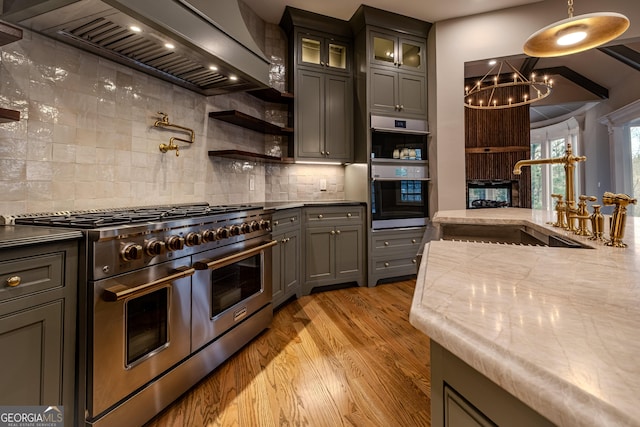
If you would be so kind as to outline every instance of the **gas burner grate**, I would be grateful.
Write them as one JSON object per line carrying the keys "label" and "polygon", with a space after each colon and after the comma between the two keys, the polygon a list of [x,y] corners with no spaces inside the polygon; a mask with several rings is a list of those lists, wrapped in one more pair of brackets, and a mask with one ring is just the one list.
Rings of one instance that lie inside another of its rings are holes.
{"label": "gas burner grate", "polygon": [[175,219],[187,218],[258,209],[263,207],[252,205],[227,205],[211,206],[205,203],[151,206],[70,212],[66,211],[53,213],[43,213],[19,215],[14,218],[15,224],[77,228],[89,229],[147,222],[157,222]]}

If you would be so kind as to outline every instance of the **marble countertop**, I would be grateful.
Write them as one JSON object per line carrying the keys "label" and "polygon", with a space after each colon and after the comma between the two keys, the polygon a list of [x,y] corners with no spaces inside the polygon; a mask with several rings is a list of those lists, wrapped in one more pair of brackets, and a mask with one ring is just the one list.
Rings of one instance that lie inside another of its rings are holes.
{"label": "marble countertop", "polygon": [[433,223],[500,224],[521,224],[552,231],[591,246],[592,250],[433,240],[425,246],[409,319],[413,325],[478,371],[559,426],[640,426],[640,219],[628,218],[624,239],[629,248],[612,248],[547,225],[553,218],[553,213],[526,209],[506,208],[438,212],[433,219]]}

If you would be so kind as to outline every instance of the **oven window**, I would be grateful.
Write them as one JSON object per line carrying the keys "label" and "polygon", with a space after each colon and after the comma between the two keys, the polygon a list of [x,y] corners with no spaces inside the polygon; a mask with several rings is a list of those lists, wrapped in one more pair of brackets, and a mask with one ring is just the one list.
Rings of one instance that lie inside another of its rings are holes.
{"label": "oven window", "polygon": [[414,180],[393,180],[391,181],[376,181],[372,182],[372,220],[383,220],[418,218],[427,217],[426,187],[422,181]]}
{"label": "oven window", "polygon": [[212,287],[212,317],[214,317],[240,301],[249,298],[249,297],[262,291],[261,254],[257,254],[230,265],[213,270],[211,279]]}
{"label": "oven window", "polygon": [[168,298],[169,288],[165,287],[153,292],[128,301],[125,306],[126,316],[127,352],[127,365],[130,365],[157,349],[167,344],[168,340]]}
{"label": "oven window", "polygon": [[418,203],[422,202],[422,181],[416,181],[412,180],[410,181],[400,181],[400,192],[401,190],[400,199],[403,202],[407,202]]}

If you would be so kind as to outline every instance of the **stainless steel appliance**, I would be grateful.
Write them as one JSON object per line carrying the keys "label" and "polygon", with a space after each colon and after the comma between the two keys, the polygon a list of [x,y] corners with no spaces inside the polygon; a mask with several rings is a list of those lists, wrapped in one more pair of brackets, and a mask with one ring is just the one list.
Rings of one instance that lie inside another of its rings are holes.
{"label": "stainless steel appliance", "polygon": [[428,126],[426,121],[413,119],[404,119],[395,117],[371,116],[371,127],[372,125],[370,178],[371,196],[371,216],[373,229],[401,228],[423,226],[428,223],[428,183],[429,179],[427,153]]}
{"label": "stainless steel appliance", "polygon": [[86,232],[86,270],[79,285],[80,321],[78,406],[82,408],[78,423],[94,426],[139,426],[151,418],[268,326],[272,318],[271,247],[270,212],[255,206],[213,206],[198,204],[16,216],[15,223],[80,228]]}
{"label": "stainless steel appliance", "polygon": [[[256,43],[243,18],[240,5],[237,0],[157,0],[151,1],[129,0],[5,0],[0,3],[0,19],[14,23],[85,50],[205,95],[268,88],[270,63]],[[165,47],[168,42],[172,48]]]}

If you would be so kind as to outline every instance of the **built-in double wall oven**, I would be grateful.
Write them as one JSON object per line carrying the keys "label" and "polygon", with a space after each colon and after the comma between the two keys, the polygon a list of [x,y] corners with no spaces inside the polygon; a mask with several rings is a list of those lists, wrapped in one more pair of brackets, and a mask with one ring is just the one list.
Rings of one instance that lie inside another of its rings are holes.
{"label": "built-in double wall oven", "polygon": [[371,122],[371,207],[372,229],[379,229],[412,227],[426,225],[428,220],[428,184],[429,178],[427,154],[428,127],[426,121],[371,115]]}

